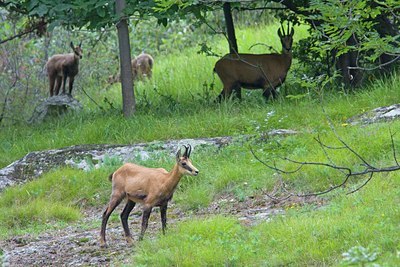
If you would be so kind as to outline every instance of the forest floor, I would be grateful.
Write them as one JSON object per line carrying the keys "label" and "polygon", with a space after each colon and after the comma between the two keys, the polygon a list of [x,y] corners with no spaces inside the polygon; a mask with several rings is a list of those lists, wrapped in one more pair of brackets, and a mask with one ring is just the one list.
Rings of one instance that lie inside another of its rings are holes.
{"label": "forest floor", "polygon": [[[0,242],[0,247],[4,250],[3,266],[89,266],[104,266],[126,264],[132,264],[131,254],[135,253],[136,242],[132,246],[128,246],[123,235],[121,223],[117,220],[108,221],[107,235],[108,248],[100,248],[99,243],[100,220],[103,211],[98,208],[84,210],[84,220],[62,229],[44,232],[36,236],[28,235],[17,236]],[[168,210],[168,225],[173,225],[177,222],[211,215],[220,214],[236,217],[243,225],[251,226],[261,222],[270,220],[272,216],[285,213],[288,208],[297,207],[310,204],[317,209],[325,203],[321,198],[314,197],[304,198],[293,197],[284,201],[275,201],[265,195],[261,194],[256,196],[251,196],[240,202],[231,195],[222,195],[208,207],[194,212],[183,212],[172,202]],[[144,238],[155,238],[156,233],[161,232],[161,225],[159,211],[155,210],[149,220],[149,226]],[[138,240],[138,236],[140,231],[141,215],[140,209],[134,209],[129,218],[130,229],[134,240]],[[120,213],[124,205],[120,205],[114,213]],[[99,221],[98,227],[93,227],[94,221]],[[82,225],[92,225],[83,230]]]}

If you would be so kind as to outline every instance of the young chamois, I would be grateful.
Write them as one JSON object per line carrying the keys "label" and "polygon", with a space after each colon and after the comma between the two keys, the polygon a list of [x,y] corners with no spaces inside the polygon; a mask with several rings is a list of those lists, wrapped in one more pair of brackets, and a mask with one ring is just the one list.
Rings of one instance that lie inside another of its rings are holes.
{"label": "young chamois", "polygon": [[132,66],[133,80],[140,79],[142,79],[146,77],[150,79],[151,79],[152,75],[152,69],[154,62],[154,60],[149,54],[143,53],[141,54],[131,61]]}
{"label": "young chamois", "polygon": [[73,49],[73,53],[65,54],[58,54],[51,57],[48,61],[46,65],[49,79],[50,92],[50,96],[58,95],[60,90],[61,84],[63,85],[62,93],[65,94],[66,79],[69,77],[69,93],[71,96],[75,76],[79,73],[79,61],[82,57],[83,52],[81,48],[81,43],[77,46],[75,48],[72,41],[69,46]]}
{"label": "young chamois", "polygon": [[292,46],[294,31],[293,27],[289,34],[289,31],[289,23],[286,34],[283,27],[277,32],[282,44],[282,53],[280,54],[275,53],[271,54],[228,54],[216,62],[214,70],[218,75],[223,84],[223,89],[218,98],[219,101],[226,97],[230,96],[234,89],[240,99],[240,88],[242,87],[248,89],[264,89],[263,96],[268,100],[272,92],[272,97],[275,98],[277,94],[275,88],[282,84],[285,79],[292,62]]}
{"label": "young chamois", "polygon": [[[152,69],[154,64],[154,60],[149,54],[143,53],[131,60],[132,72],[133,81],[138,80],[144,80],[144,78],[146,78],[151,79],[152,75]],[[109,76],[107,81],[109,84],[113,84],[121,81],[119,72],[118,74],[112,75]]]}
{"label": "young chamois", "polygon": [[199,172],[192,164],[190,159],[191,149],[191,145],[185,146],[185,153],[181,156],[180,148],[176,154],[176,163],[172,170],[169,172],[162,168],[149,168],[131,163],[126,163],[112,174],[108,177],[112,182],[112,192],[110,201],[106,209],[103,214],[102,220],[100,245],[103,247],[107,246],[105,237],[107,221],[110,215],[123,199],[127,198],[127,203],[120,216],[126,239],[128,243],[132,243],[133,240],[130,233],[127,220],[130,213],[137,203],[141,203],[143,208],[141,232],[138,240],[142,240],[148,225],[148,220],[153,207],[160,207],[162,230],[165,235],[165,233],[167,219],[166,215],[168,202],[172,197],[175,190],[182,176],[185,175],[197,176]]}

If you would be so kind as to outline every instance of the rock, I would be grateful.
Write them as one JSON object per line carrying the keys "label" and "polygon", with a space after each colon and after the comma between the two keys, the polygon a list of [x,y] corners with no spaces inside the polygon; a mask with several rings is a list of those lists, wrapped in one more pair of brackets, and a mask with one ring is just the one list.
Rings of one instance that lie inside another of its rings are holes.
{"label": "rock", "polygon": [[49,170],[62,166],[70,166],[84,170],[88,170],[101,167],[105,162],[116,161],[123,163],[125,162],[139,160],[146,160],[162,152],[166,152],[174,156],[177,148],[184,144],[191,144],[193,148],[201,146],[215,146],[219,147],[227,144],[232,141],[232,137],[218,137],[214,138],[190,139],[172,140],[164,142],[155,142],[130,145],[80,145],[63,148],[44,151],[32,152],[21,159],[14,162],[0,170],[0,191],[2,191],[5,187],[23,183],[38,177]]}
{"label": "rock", "polygon": [[28,121],[28,123],[38,123],[44,120],[49,117],[58,116],[63,114],[69,110],[81,110],[82,106],[79,101],[74,98],[71,95],[66,94],[60,95],[50,97],[44,100],[35,108],[33,113],[31,117]]}
{"label": "rock", "polygon": [[388,121],[396,119],[400,117],[400,104],[394,104],[394,105],[383,107],[381,107],[371,110],[360,115],[353,116],[353,117],[347,120],[347,123],[350,123],[351,125],[364,124],[370,124],[372,123]]}
{"label": "rock", "polygon": [[[28,154],[24,157],[12,163],[6,167],[0,170],[0,191],[9,186],[20,184],[38,177],[44,173],[54,168],[65,166],[69,166],[87,171],[92,169],[101,167],[103,164],[117,161],[118,163],[133,162],[138,160],[143,161],[147,160],[156,156],[160,153],[169,153],[174,156],[177,148],[182,145],[190,144],[194,148],[204,146],[214,146],[220,148],[230,144],[235,141],[233,137],[223,137],[192,139],[171,140],[163,142],[158,141],[129,145],[79,145],[63,148],[44,151],[32,152]],[[279,129],[266,134],[273,135],[285,135],[298,133],[291,130]],[[250,136],[243,136],[247,138]]]}

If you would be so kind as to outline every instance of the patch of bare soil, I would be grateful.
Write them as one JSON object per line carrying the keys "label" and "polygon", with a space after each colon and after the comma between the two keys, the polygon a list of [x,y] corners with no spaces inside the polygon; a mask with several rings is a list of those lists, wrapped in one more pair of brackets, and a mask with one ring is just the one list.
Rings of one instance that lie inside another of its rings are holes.
{"label": "patch of bare soil", "polygon": [[[3,260],[3,266],[105,266],[128,263],[135,251],[136,243],[129,247],[124,238],[121,223],[115,220],[108,223],[107,232],[108,248],[100,248],[99,243],[100,220],[103,210],[93,209],[85,211],[85,219],[81,222],[60,230],[52,230],[43,233],[38,236],[25,235],[19,236],[0,242],[0,246],[4,253]],[[232,195],[226,194],[221,196],[208,207],[190,215],[179,210],[172,202],[168,210],[168,221],[169,225],[195,217],[206,217],[210,215],[220,214],[238,217],[243,225],[249,226],[270,220],[273,215],[284,214],[286,209],[309,204],[318,207],[324,204],[322,199],[314,197],[304,198],[293,198],[280,202],[274,201],[263,195],[251,196],[240,202]],[[149,227],[144,238],[154,238],[161,230],[160,213],[155,209],[149,221]],[[134,239],[138,241],[141,219],[140,209],[135,209],[130,216],[129,220],[131,232]],[[79,227],[98,218],[99,226],[94,228],[84,229]],[[120,206],[114,213],[120,213],[124,204]]]}

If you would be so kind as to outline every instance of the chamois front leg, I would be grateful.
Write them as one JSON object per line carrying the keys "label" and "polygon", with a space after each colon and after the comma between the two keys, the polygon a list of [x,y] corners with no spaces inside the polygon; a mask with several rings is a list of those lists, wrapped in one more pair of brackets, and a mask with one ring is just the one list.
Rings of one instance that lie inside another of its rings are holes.
{"label": "chamois front leg", "polygon": [[54,88],[56,80],[56,78],[54,77],[49,77],[49,85],[50,93],[50,97],[54,95]]}
{"label": "chamois front leg", "polygon": [[128,224],[128,220],[127,222],[130,213],[134,207],[135,207],[136,203],[128,199],[128,200],[124,209],[120,216],[122,224],[125,234],[126,239],[129,244],[130,244],[134,241],[133,240],[131,236]]}
{"label": "chamois front leg", "polygon": [[62,83],[62,78],[61,76],[57,76],[56,80],[55,91],[55,95],[57,96],[59,94]]}
{"label": "chamois front leg", "polygon": [[166,203],[160,206],[161,219],[162,225],[162,231],[165,236],[165,232],[167,223],[167,207],[168,203]]}
{"label": "chamois front leg", "polygon": [[65,72],[63,78],[62,90],[62,94],[65,94],[66,92],[65,88],[66,86],[67,75]]}
{"label": "chamois front leg", "polygon": [[73,96],[72,95],[72,92],[74,80],[74,77],[70,76],[72,77],[69,77],[69,95]]}
{"label": "chamois front leg", "polygon": [[276,99],[277,97],[277,90],[276,92],[275,88],[271,87],[266,87],[268,88],[264,89],[263,95],[266,101],[268,101],[272,94],[272,99]]}
{"label": "chamois front leg", "polygon": [[148,226],[148,222],[152,209],[152,207],[145,207],[143,210],[142,221],[142,225],[141,232],[139,238],[139,240],[143,240],[143,237]]}

